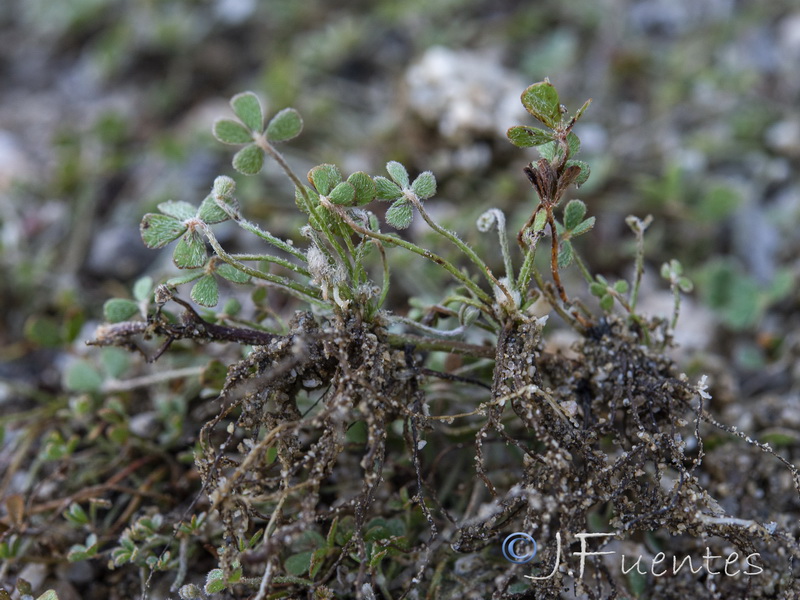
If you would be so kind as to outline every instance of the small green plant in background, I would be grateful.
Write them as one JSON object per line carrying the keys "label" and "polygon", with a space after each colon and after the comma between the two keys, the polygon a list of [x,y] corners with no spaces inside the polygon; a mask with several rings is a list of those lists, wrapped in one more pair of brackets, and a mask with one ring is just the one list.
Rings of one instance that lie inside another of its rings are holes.
{"label": "small green plant in background", "polygon": [[[74,502],[64,516],[74,527],[88,532],[69,551],[73,561],[108,555],[114,568],[132,565],[140,570],[145,595],[155,573],[170,572],[172,589],[183,598],[209,597],[222,592],[268,597],[405,597],[413,591],[436,598],[472,592],[488,597],[521,587],[513,571],[490,551],[509,527],[523,528],[545,538],[583,531],[600,509],[617,535],[663,528],[673,534],[688,529],[740,543],[742,519],[720,517],[696,475],[703,456],[688,450],[680,435],[700,437],[701,420],[717,425],[704,408],[705,386],[690,384],[663,353],[677,323],[681,294],[692,290],[677,260],[661,269],[675,299],[672,318],[649,317],[637,311],[644,261],[644,234],[653,219],[627,218],[637,243],[632,281],[593,275],[580,253],[581,240],[596,224],[582,199],[566,200],[568,191],[588,181],[589,165],[577,159],[581,142],[573,130],[590,102],[570,114],[548,79],[524,90],[521,104],[544,128],[521,125],[507,130],[513,145],[536,148],[541,157],[522,169],[536,196],[512,246],[504,212],[491,206],[477,219],[476,230],[497,236],[497,261],[480,255],[455,232],[443,227],[427,208],[436,199],[437,183],[432,171],[411,174],[401,162],[388,161],[385,174],[347,173],[334,164],[319,164],[299,178],[276,146],[301,134],[303,121],[290,107],[267,119],[259,100],[251,91],[234,96],[230,104],[236,118],[216,121],[213,131],[219,142],[239,146],[231,164],[242,176],[258,175],[267,159],[275,161],[293,184],[296,206],[305,219],[297,238],[281,237],[242,216],[233,177],[217,176],[209,194],[197,202],[165,201],[141,220],[140,235],[149,248],[172,247],[173,264],[183,273],[157,286],[148,277],[136,282],[130,298],[109,299],[94,345],[127,347],[154,361],[180,340],[231,342],[250,348],[226,367],[217,359],[165,372],[160,384],[200,376],[203,395],[217,398],[216,413],[194,432],[193,460],[203,487],[174,528],[155,509],[131,519],[114,543],[95,532],[97,519]],[[442,277],[437,300],[403,316],[388,310],[394,252],[424,261]],[[127,366],[110,356],[104,374],[84,361],[74,366],[71,387],[90,403],[104,392],[135,389],[117,380]],[[575,360],[545,353],[542,332],[550,309],[578,334]],[[177,444],[195,387],[189,387],[175,406],[159,414],[163,443]],[[214,228],[231,222],[264,244],[262,252],[232,253],[224,248]],[[147,446],[118,419],[126,410],[112,401],[102,411],[107,438],[139,449]],[[245,319],[238,299],[215,311],[229,284],[254,287],[255,316]],[[264,289],[273,287],[293,299],[294,316],[286,323],[267,306]],[[637,596],[645,585],[596,568],[597,585],[626,588]],[[404,234],[416,217],[437,237],[445,251]],[[479,554],[482,566],[468,581],[457,572],[458,555]],[[66,457],[77,451],[80,438],[53,437],[51,455]],[[585,280],[585,287],[566,292],[560,273],[574,266]],[[461,357],[458,370],[442,372],[441,352]],[[751,542],[772,540],[763,526],[749,521]],[[546,268],[540,271],[535,256],[548,235]],[[555,594],[565,583],[556,577],[540,591]],[[572,583],[576,595],[589,589],[580,581]],[[181,297],[183,285],[196,306]],[[584,300],[597,297],[599,311]],[[558,558],[547,548],[542,560]],[[203,563],[203,577],[191,565]]]}
{"label": "small green plant in background", "polygon": [[794,277],[789,269],[780,269],[766,285],[745,272],[741,265],[731,259],[719,258],[707,262],[699,272],[699,279],[703,282],[705,299],[708,305],[712,308],[726,326],[739,331],[750,328],[757,324],[768,307],[790,296],[795,286]]}

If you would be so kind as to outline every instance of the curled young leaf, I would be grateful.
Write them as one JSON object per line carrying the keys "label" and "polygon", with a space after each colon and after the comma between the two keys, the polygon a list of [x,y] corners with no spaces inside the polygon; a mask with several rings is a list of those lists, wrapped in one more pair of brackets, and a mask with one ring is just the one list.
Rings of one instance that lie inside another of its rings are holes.
{"label": "curled young leaf", "polygon": [[219,176],[215,178],[212,188],[212,192],[214,196],[221,199],[230,200],[235,192],[236,188],[236,183],[231,177],[225,176]]}
{"label": "curled young leaf", "polygon": [[491,208],[482,213],[476,222],[477,229],[481,232],[487,232],[496,227],[499,230],[503,231],[505,228],[505,217],[502,211],[496,208]]}
{"label": "curled young leaf", "polygon": [[372,201],[376,195],[376,185],[370,176],[363,172],[358,172],[351,174],[346,181],[355,188],[355,205],[362,206]]}
{"label": "curled young leaf", "polygon": [[311,169],[308,173],[307,177],[310,183],[315,187],[317,192],[321,195],[326,196],[342,181],[341,173],[336,165],[328,164],[322,164]]}
{"label": "curled young leaf", "polygon": [[345,206],[353,206],[355,203],[355,189],[349,182],[341,182],[332,190],[328,196],[331,202],[338,205]]}

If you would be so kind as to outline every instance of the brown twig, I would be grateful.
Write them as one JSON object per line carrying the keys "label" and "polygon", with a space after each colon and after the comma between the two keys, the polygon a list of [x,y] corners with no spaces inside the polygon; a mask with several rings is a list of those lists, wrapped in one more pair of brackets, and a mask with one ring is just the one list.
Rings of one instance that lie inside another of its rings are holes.
{"label": "brown twig", "polygon": [[557,288],[560,299],[566,304],[570,303],[567,296],[560,279],[560,275],[558,265],[558,248],[559,244],[556,226],[551,205],[547,205],[546,209],[548,222],[551,232],[551,270],[554,282]]}
{"label": "brown twig", "polygon": [[[219,325],[206,321],[187,303],[174,295],[171,299],[181,305],[184,309],[181,323],[169,323],[158,314],[146,321],[136,321],[102,325],[95,331],[95,339],[87,341],[87,345],[104,346],[120,346],[132,348],[144,355],[148,362],[153,362],[162,355],[174,340],[185,339],[231,342],[247,345],[267,345],[280,336],[276,334],[254,329]],[[149,356],[132,341],[132,336],[143,335],[146,339],[155,335],[165,337],[166,341],[153,356]]]}

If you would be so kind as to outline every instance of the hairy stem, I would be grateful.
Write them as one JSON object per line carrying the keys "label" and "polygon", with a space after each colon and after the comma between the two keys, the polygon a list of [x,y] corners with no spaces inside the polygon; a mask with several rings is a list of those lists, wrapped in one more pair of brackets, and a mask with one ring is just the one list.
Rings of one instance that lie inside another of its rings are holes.
{"label": "hairy stem", "polygon": [[535,264],[536,242],[535,240],[528,248],[525,253],[523,263],[520,269],[517,280],[517,288],[522,295],[526,294],[530,285],[531,278],[532,278],[535,271]]}
{"label": "hairy stem", "polygon": [[352,275],[352,267],[346,253],[337,240],[324,221],[309,195],[306,187],[291,168],[281,153],[276,150],[267,140],[263,134],[255,140],[256,144],[278,163],[280,167],[289,178],[295,186],[297,191],[303,199],[306,210],[313,217],[323,233],[339,255],[346,266]]}
{"label": "hairy stem", "polygon": [[261,228],[257,225],[240,217],[236,222],[245,230],[256,235],[265,241],[278,248],[292,255],[301,260],[305,260],[305,256],[303,252],[299,250],[287,242],[276,237]]}
{"label": "hairy stem", "polygon": [[369,242],[374,244],[377,247],[381,257],[383,275],[381,293],[373,311],[371,311],[371,316],[382,307],[387,297],[390,286],[390,269],[384,248],[380,241],[374,239],[370,239]]}
{"label": "hairy stem", "polygon": [[230,254],[231,257],[239,261],[255,261],[273,263],[295,272],[303,276],[311,278],[311,276],[307,269],[301,266],[281,258],[270,255],[248,254]]}
{"label": "hairy stem", "polygon": [[430,217],[417,196],[413,193],[407,193],[406,196],[415,207],[428,225],[435,231],[452,242],[456,246],[479,268],[490,284],[498,287],[507,297],[511,305],[514,305],[514,300],[507,287],[499,282],[493,274],[487,264],[465,243],[452,232],[440,226]]}
{"label": "hairy stem", "polygon": [[644,233],[647,228],[652,222],[652,215],[648,215],[643,221],[632,215],[631,215],[626,218],[626,223],[633,231],[636,237],[635,277],[632,287],[630,298],[630,302],[631,312],[635,311],[638,300],[639,291],[644,269]]}
{"label": "hairy stem", "polygon": [[582,274],[588,283],[593,283],[593,279],[591,274],[585,264],[578,253],[575,249],[573,244],[573,257]]}
{"label": "hairy stem", "polygon": [[433,339],[412,334],[395,334],[389,333],[388,340],[392,346],[401,348],[410,345],[414,346],[419,349],[433,351],[440,351],[476,357],[489,358],[495,358],[495,351],[494,347],[488,346],[481,346],[453,340]]}
{"label": "hairy stem", "polygon": [[304,300],[320,305],[324,305],[321,301],[321,294],[319,290],[284,277],[263,272],[259,270],[250,268],[227,253],[221,246],[209,227],[204,227],[206,236],[219,258],[243,272],[251,276],[268,282],[272,284],[283,288]]}
{"label": "hairy stem", "polygon": [[451,330],[444,330],[429,326],[409,318],[398,315],[392,315],[389,320],[407,325],[418,329],[430,335],[440,338],[456,338],[462,336],[467,328],[463,324]]}
{"label": "hairy stem", "polygon": [[493,304],[491,297],[482,290],[468,277],[445,259],[412,243],[397,237],[374,232],[359,225],[349,216],[344,208],[331,203],[325,202],[326,207],[335,212],[354,230],[361,234],[388,244],[402,247],[414,253],[424,257],[441,266],[472,291],[485,305],[480,308],[492,314],[490,308]]}

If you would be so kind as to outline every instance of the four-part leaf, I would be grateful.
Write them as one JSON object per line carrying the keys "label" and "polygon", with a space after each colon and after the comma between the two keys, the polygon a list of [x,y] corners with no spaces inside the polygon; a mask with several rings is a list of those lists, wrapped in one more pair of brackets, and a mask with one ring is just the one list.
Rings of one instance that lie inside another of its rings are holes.
{"label": "four-part leaf", "polygon": [[311,169],[306,177],[315,189],[309,190],[316,204],[320,204],[318,197],[325,197],[334,204],[350,207],[360,206],[370,202],[376,197],[376,186],[372,179],[366,173],[358,172],[352,174],[343,182],[341,173],[336,165],[328,164],[322,164]]}
{"label": "four-part leaf", "polygon": [[[507,136],[512,143],[519,147],[536,147],[542,157],[557,169],[559,178],[557,189],[561,194],[571,184],[580,187],[589,178],[590,170],[586,163],[574,159],[580,150],[580,140],[571,129],[592,101],[588,101],[570,118],[566,116],[566,109],[560,103],[559,96],[553,85],[547,79],[532,85],[524,91],[520,99],[528,112],[552,131],[547,131],[525,126],[515,126],[508,129]],[[558,203],[561,195],[557,195],[553,200]]]}
{"label": "four-part leaf", "polygon": [[599,298],[599,305],[604,312],[610,312],[613,307],[615,299],[627,309],[631,310],[625,297],[629,290],[629,283],[624,280],[618,280],[612,285],[606,278],[601,275],[595,275],[595,281],[590,284],[589,288],[592,295]]}
{"label": "four-part leaf", "polygon": [[[215,261],[205,269],[208,258],[204,234],[206,226],[227,220],[238,211],[232,194],[236,185],[228,178],[218,178],[212,191],[197,208],[186,202],[167,201],[158,205],[160,213],[147,213],[142,220],[140,230],[143,241],[150,248],[161,248],[178,238],[178,242],[173,252],[173,261],[178,268],[191,270],[188,274],[170,281],[174,285],[201,279],[192,290],[192,298],[201,305],[214,306],[218,300],[217,284],[212,274],[215,272],[224,277],[236,281],[247,281],[249,277],[227,264],[217,266]],[[138,312],[138,306],[133,300],[113,299],[106,303],[104,310],[106,318],[112,322],[127,320]],[[137,287],[135,294],[139,303],[152,292],[152,280]]]}
{"label": "four-part leaf", "polygon": [[432,172],[428,171],[421,173],[411,184],[407,170],[400,162],[390,161],[385,167],[391,179],[380,176],[375,177],[376,197],[381,200],[394,201],[386,213],[386,219],[387,223],[398,229],[406,229],[411,223],[413,218],[412,201],[421,201],[435,195],[437,187],[435,178]]}
{"label": "four-part leaf", "polygon": [[258,98],[254,93],[249,91],[238,94],[231,99],[231,107],[238,121],[230,119],[218,119],[213,126],[213,134],[221,143],[245,146],[234,155],[233,166],[238,172],[247,175],[256,175],[263,166],[265,155],[270,145],[292,139],[301,133],[304,124],[300,115],[294,108],[286,108],[275,114],[265,127],[264,111]]}

